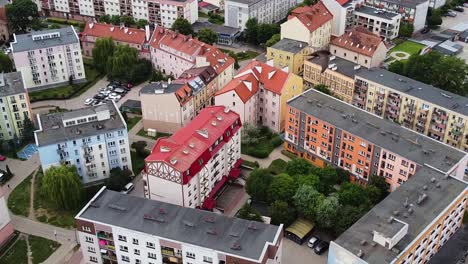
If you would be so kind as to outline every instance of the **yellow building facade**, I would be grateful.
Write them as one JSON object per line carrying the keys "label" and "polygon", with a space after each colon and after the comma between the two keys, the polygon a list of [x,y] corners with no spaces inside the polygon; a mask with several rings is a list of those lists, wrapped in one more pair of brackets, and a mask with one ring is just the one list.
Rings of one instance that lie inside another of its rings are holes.
{"label": "yellow building facade", "polygon": [[277,43],[271,47],[267,47],[267,60],[270,65],[282,69],[287,68],[289,73],[293,73],[299,75],[303,74],[304,66],[304,58],[310,54],[309,48],[307,43],[305,42],[294,40],[284,38]]}

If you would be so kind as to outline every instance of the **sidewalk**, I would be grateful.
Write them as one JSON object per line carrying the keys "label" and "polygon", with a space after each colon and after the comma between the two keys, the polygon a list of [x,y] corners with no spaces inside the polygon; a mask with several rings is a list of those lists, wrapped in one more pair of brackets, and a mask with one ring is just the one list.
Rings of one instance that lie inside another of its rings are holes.
{"label": "sidewalk", "polygon": [[281,153],[281,150],[283,150],[283,146],[281,145],[272,151],[268,157],[264,159],[261,159],[250,156],[249,155],[241,154],[241,159],[253,162],[257,161],[259,164],[261,168],[268,168],[272,162],[273,161],[277,159],[281,159],[287,162],[291,160],[290,158],[286,156]]}

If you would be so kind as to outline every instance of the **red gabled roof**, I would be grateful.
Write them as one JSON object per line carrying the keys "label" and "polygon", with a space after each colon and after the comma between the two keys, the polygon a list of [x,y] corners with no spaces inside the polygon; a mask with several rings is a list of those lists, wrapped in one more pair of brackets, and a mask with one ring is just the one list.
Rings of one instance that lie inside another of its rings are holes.
{"label": "red gabled roof", "polygon": [[382,39],[365,28],[360,26],[358,27],[354,27],[351,31],[347,32],[340,36],[332,38],[331,44],[346,49],[368,56],[373,56],[378,47],[383,43]]}
{"label": "red gabled roof", "polygon": [[86,36],[91,36],[99,38],[111,37],[115,41],[137,44],[143,45],[146,41],[146,34],[144,29],[129,28],[121,26],[117,26],[109,24],[99,23],[87,22],[84,29],[82,33],[82,41],[86,41]]}
{"label": "red gabled roof", "polygon": [[239,119],[239,115],[232,111],[228,110],[223,106],[210,106],[205,108],[186,126],[180,129],[174,134],[167,138],[162,138],[158,139],[149,156],[144,160],[147,162],[162,161],[180,172],[184,172],[188,170],[194,162],[198,162],[200,156],[208,150],[225,132],[229,128]]}
{"label": "red gabled roof", "polygon": [[[228,56],[217,48],[202,42],[197,39],[192,38],[192,36],[187,36],[159,26],[155,30],[150,42],[151,46],[157,49],[161,49],[161,45],[169,47],[177,51],[192,57],[192,60],[195,60],[195,57],[205,57],[210,65],[216,72],[218,74],[222,73],[225,69],[234,63],[234,59]],[[174,55],[183,59],[187,59],[175,54]]]}
{"label": "red gabled roof", "polygon": [[[258,61],[252,61],[241,70],[236,77],[221,90],[216,93],[216,95],[222,94],[231,91],[235,90],[244,103],[248,101],[258,91],[258,87],[262,84],[264,89],[268,90],[276,94],[280,95],[289,76],[289,74],[280,69],[274,67]],[[251,89],[248,88],[250,82]]]}
{"label": "red gabled roof", "polygon": [[290,19],[297,18],[311,33],[329,21],[333,20],[333,16],[326,7],[320,0],[319,2],[312,6],[307,6],[295,8],[288,17],[288,21]]}
{"label": "red gabled roof", "polygon": [[349,0],[336,0],[341,6],[345,5],[348,1],[349,3]]}

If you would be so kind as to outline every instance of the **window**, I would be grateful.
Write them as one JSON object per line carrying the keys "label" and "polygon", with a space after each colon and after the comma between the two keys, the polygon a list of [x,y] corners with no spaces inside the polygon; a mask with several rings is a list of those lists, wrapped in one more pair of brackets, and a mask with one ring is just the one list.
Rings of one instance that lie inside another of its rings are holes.
{"label": "window", "polygon": [[89,243],[93,243],[93,241],[94,241],[92,237],[90,237],[86,236],[85,239],[85,241]]}
{"label": "window", "polygon": [[133,243],[134,245],[138,245],[139,243],[138,239],[133,238]]}
{"label": "window", "polygon": [[155,244],[151,242],[147,242],[146,245],[147,243],[147,248],[155,249]]}
{"label": "window", "polygon": [[127,242],[127,238],[125,236],[119,235],[118,236],[118,240],[120,241]]}
{"label": "window", "polygon": [[134,249],[134,254],[136,255],[140,255],[140,250],[138,249]]}
{"label": "window", "polygon": [[96,257],[92,256],[90,256],[90,261],[93,262],[97,263],[98,261]]}
{"label": "window", "polygon": [[122,254],[121,260],[126,262],[130,262],[130,260],[128,256],[123,256]]}
{"label": "window", "polygon": [[213,259],[210,257],[204,256],[203,259],[203,261],[209,263],[213,263]]}
{"label": "window", "polygon": [[195,254],[191,252],[186,252],[186,257],[189,258],[195,259]]}
{"label": "window", "polygon": [[88,252],[95,253],[96,253],[95,248],[93,247],[88,246]]}
{"label": "window", "polygon": [[126,252],[128,252],[128,248],[129,247],[125,246],[120,245],[120,250]]}
{"label": "window", "polygon": [[149,252],[148,254],[148,258],[152,259],[156,259],[156,257],[157,257],[155,253],[153,253]]}
{"label": "window", "polygon": [[82,226],[82,230],[86,232],[91,232],[91,228],[90,227]]}

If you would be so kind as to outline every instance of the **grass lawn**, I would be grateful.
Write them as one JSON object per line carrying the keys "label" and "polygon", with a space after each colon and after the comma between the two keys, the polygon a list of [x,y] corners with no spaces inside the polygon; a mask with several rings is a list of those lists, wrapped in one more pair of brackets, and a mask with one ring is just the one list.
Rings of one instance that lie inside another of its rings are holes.
{"label": "grass lawn", "polygon": [[26,240],[22,239],[17,239],[13,246],[5,253],[1,259],[0,257],[0,263],[5,264],[26,264],[28,263],[27,252],[27,247]]}
{"label": "grass lawn", "polygon": [[275,161],[274,159],[268,168],[269,169],[271,173],[276,175],[280,174],[284,172],[287,164],[287,162],[281,159],[276,159]]}
{"label": "grass lawn", "polygon": [[254,51],[248,50],[244,52],[240,52],[236,53],[236,55],[238,59],[238,61],[242,61],[252,59],[258,56],[260,53]]}
{"label": "grass lawn", "polygon": [[15,215],[19,215],[27,217],[29,214],[30,201],[31,185],[32,173],[16,187],[11,193],[8,199],[8,207]]}
{"label": "grass lawn", "polygon": [[43,262],[51,255],[57,250],[60,245],[58,242],[50,240],[40,237],[29,235],[29,238],[28,238],[30,246],[32,253],[32,260],[33,264],[38,264]]}
{"label": "grass lawn", "polygon": [[389,54],[395,51],[401,51],[409,53],[410,55],[415,54],[419,54],[419,53],[425,46],[421,44],[411,41],[407,40],[407,41],[401,43],[396,46],[389,51]]}
{"label": "grass lawn", "polygon": [[253,168],[259,168],[259,163],[255,161],[256,162],[247,161],[249,160],[243,160],[242,165],[243,165]]}
{"label": "grass lawn", "polygon": [[167,137],[171,135],[171,134],[159,132],[158,131],[155,137],[154,137],[147,135],[146,130],[145,132],[143,128],[137,133],[137,135],[148,138],[152,139],[156,139],[155,140],[161,137]]}
{"label": "grass lawn", "polygon": [[241,144],[241,153],[254,157],[259,158],[267,158],[272,151],[277,147],[281,145],[283,142],[279,136],[279,135],[272,133],[266,129],[262,129],[265,131],[260,131],[259,135],[254,136],[255,140],[249,139]]}
{"label": "grass lawn", "polygon": [[34,187],[35,196],[34,203],[35,214],[38,221],[56,226],[70,229],[73,228],[75,223],[74,218],[80,209],[69,211],[57,210],[54,203],[53,203],[44,195],[42,195],[41,190],[42,178],[44,174],[40,170],[36,176]]}
{"label": "grass lawn", "polygon": [[68,85],[63,86],[44,90],[31,92],[29,94],[30,100],[31,102],[44,100],[57,99],[67,99],[78,96],[94,85],[98,80],[102,77],[97,71],[89,62],[85,61],[84,68],[85,66],[85,71],[87,82],[78,84]]}
{"label": "grass lawn", "polygon": [[127,130],[129,131],[143,118],[140,116],[134,116],[136,117],[128,118],[127,125]]}
{"label": "grass lawn", "polygon": [[138,175],[143,169],[145,165],[144,159],[146,158],[142,157],[141,157],[136,154],[136,151],[131,151],[132,168],[133,168],[134,175]]}

